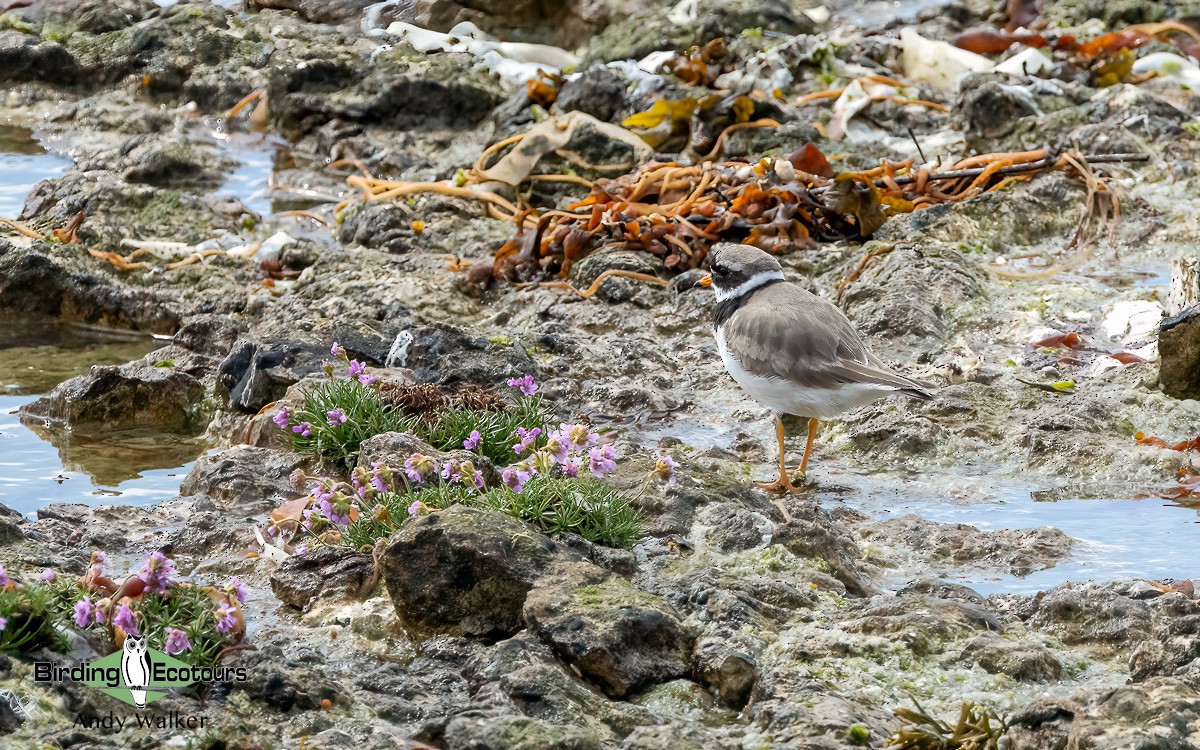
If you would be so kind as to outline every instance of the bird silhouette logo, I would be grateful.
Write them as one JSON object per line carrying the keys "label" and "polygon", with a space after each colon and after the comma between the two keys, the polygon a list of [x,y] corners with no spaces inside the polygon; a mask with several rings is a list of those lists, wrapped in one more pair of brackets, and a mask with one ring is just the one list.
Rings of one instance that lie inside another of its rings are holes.
{"label": "bird silhouette logo", "polygon": [[146,707],[146,688],[150,683],[152,672],[146,637],[145,635],[137,636],[130,635],[125,638],[122,649],[121,666],[121,673],[125,686],[130,692],[137,708],[141,709]]}

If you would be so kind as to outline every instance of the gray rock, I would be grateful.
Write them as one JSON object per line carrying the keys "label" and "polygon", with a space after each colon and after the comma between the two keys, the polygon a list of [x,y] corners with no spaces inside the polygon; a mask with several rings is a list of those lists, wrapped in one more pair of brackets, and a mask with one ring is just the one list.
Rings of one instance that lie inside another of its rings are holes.
{"label": "gray rock", "polygon": [[725,638],[706,638],[697,643],[693,656],[693,672],[700,681],[713,690],[724,703],[734,708],[740,708],[745,705],[758,678],[758,669],[755,659],[750,655],[729,647]]}
{"label": "gray rock", "polygon": [[949,524],[929,521],[912,514],[872,524],[861,531],[863,538],[885,546],[899,544],[903,545],[928,563],[960,569],[965,566],[999,568],[1015,575],[1025,575],[1033,571],[1051,567],[1070,553],[1072,539],[1058,528],[1044,527],[1033,529],[1006,529],[995,531],[984,531],[966,524]]}
{"label": "gray rock", "polygon": [[190,139],[177,132],[165,135],[135,135],[109,151],[103,151],[79,160],[79,168],[84,169],[107,168],[117,172],[128,182],[162,186],[217,187],[235,163],[210,144]]}
{"label": "gray rock", "polygon": [[[610,270],[625,270],[655,276],[662,276],[665,268],[661,260],[645,252],[638,252],[622,249],[599,249],[573,264],[570,273],[570,282],[579,289],[587,289],[604,272]],[[621,302],[630,300],[647,286],[645,283],[617,277],[609,278],[602,282],[597,292],[598,296],[608,302]]]}
{"label": "gray rock", "polygon": [[494,387],[512,377],[520,377],[527,374],[538,375],[538,368],[523,347],[512,344],[494,344],[485,336],[473,335],[464,329],[441,323],[415,327],[408,331],[413,339],[404,360],[395,364],[411,369],[417,381],[449,385],[463,383]]}
{"label": "gray rock", "polygon": [[415,249],[416,232],[412,229],[413,215],[406,205],[381,201],[352,207],[344,213],[343,220],[338,228],[338,240],[344,244],[357,244],[365,247],[381,249],[394,253],[405,253]]}
{"label": "gray rock", "polygon": [[1028,626],[1053,635],[1067,645],[1083,645],[1103,656],[1127,651],[1131,646],[1153,636],[1153,609],[1149,603],[1133,599],[1125,595],[1124,590],[1127,585],[1120,582],[1103,584],[1089,582],[1082,584],[1066,584],[1049,591],[1029,604],[1027,609],[1018,613]]}
{"label": "gray rock", "polygon": [[91,371],[60,384],[49,394],[22,409],[22,414],[59,422],[72,429],[90,431],[148,428],[164,432],[191,432],[204,423],[197,407],[206,392],[200,379],[175,367],[157,367],[143,360],[120,366],[94,366]]}
{"label": "gray rock", "polygon": [[0,34],[0,83],[42,81],[54,84],[70,84],[78,78],[79,66],[68,50],[56,42],[44,41],[38,37],[11,30],[2,30]]}
{"label": "gray rock", "polygon": [[271,590],[285,604],[306,611],[315,600],[341,600],[360,597],[366,593],[364,589],[374,579],[374,565],[371,555],[356,552],[348,547],[331,545],[288,558],[270,576]]}
{"label": "gray rock", "polygon": [[601,750],[604,746],[595,735],[571,726],[555,724],[522,716],[489,714],[481,712],[469,712],[451,719],[445,730],[445,749],[450,750],[502,750],[519,748],[523,750]]}
{"label": "gray rock", "polygon": [[280,713],[287,713],[294,709],[308,711],[321,708],[323,699],[336,704],[347,705],[349,700],[335,680],[323,669],[286,656],[278,645],[268,644],[256,651],[238,652],[223,664],[232,668],[244,667],[248,679],[226,683],[218,683],[214,689],[217,696],[233,692],[244,693],[250,699]]}
{"label": "gray rock", "polygon": [[843,629],[868,635],[884,635],[904,645],[917,655],[940,653],[950,641],[981,630],[999,631],[1002,627],[998,618],[981,606],[955,600],[945,600],[922,595],[879,597],[870,601],[857,619],[844,624]]}
{"label": "gray rock", "polygon": [[565,82],[560,88],[553,108],[559,112],[581,111],[605,122],[613,121],[616,116],[628,107],[629,83],[620,72],[607,66],[597,65],[586,70],[578,78]]}
{"label": "gray rock", "polygon": [[182,482],[180,488],[180,495],[204,496],[219,504],[241,514],[252,515],[269,511],[283,501],[305,495],[306,488],[296,485],[292,478],[294,472],[307,466],[307,460],[293,453],[243,445],[238,445],[215,455],[201,457]]}
{"label": "gray rock", "polygon": [[88,268],[75,267],[48,243],[35,243],[30,248],[17,247],[0,238],[0,312],[13,312],[23,316],[43,315],[70,322],[93,323],[113,328],[132,329],[158,333],[172,333],[178,325],[179,317],[173,303],[158,293],[145,288],[128,289]]}
{"label": "gray rock", "polygon": [[249,10],[273,9],[294,11],[305,20],[320,23],[329,23],[334,24],[355,22],[366,7],[373,4],[373,0],[247,0],[247,6]]}
{"label": "gray rock", "polygon": [[504,514],[457,506],[406,522],[389,541],[381,559],[383,577],[402,626],[419,637],[441,633],[493,639],[514,634],[522,627],[522,612],[526,596],[558,551],[553,542],[527,525]]}
{"label": "gray rock", "polygon": [[640,590],[624,579],[583,562],[557,565],[553,576],[539,582],[530,593],[524,607],[524,617],[529,629],[552,647],[557,654],[612,697],[623,697],[638,688],[688,675],[693,638],[666,600]]}
{"label": "gray rock", "polygon": [[1056,681],[1062,676],[1062,665],[1048,649],[1041,645],[1009,639],[993,633],[986,633],[978,636],[966,646],[959,660],[977,664],[989,673],[1007,675],[1019,680],[1036,681]]}
{"label": "gray rock", "polygon": [[307,376],[322,372],[325,361],[329,359],[328,346],[294,341],[280,341],[260,342],[242,339],[219,366],[218,391],[226,395],[229,404],[244,412],[257,413],[264,406],[283,397],[290,386]]}
{"label": "gray rock", "polygon": [[1160,364],[1159,381],[1164,393],[1175,398],[1184,399],[1200,399],[1200,305],[1194,305],[1160,322],[1159,344]]}
{"label": "gray rock", "polygon": [[847,590],[855,595],[866,596],[878,593],[879,588],[872,578],[872,573],[863,565],[857,544],[848,528],[815,502],[807,501],[800,504],[793,503],[790,507],[793,522],[777,526],[774,541],[783,545],[794,554],[823,561],[832,575],[845,585]]}

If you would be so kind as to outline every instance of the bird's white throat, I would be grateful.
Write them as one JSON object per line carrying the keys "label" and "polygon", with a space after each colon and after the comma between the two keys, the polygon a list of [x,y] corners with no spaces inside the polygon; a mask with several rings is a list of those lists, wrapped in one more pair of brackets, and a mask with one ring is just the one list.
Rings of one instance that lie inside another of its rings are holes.
{"label": "bird's white throat", "polygon": [[718,302],[737,298],[772,281],[783,281],[784,277],[782,271],[765,271],[756,274],[732,289],[715,288],[716,298]]}

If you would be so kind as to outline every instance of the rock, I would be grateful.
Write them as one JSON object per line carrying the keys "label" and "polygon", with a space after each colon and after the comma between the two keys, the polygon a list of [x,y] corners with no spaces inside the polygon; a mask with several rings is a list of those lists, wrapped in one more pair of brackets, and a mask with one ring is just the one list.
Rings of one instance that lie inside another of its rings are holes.
{"label": "rock", "polygon": [[1032,116],[1040,113],[1037,102],[1026,88],[1014,84],[1016,80],[1008,81],[1002,74],[985,74],[968,75],[960,92],[960,97],[955,106],[955,113],[965,121],[965,130],[973,137],[992,142],[1009,134],[1021,118]]}
{"label": "rock", "polygon": [[189,432],[202,425],[203,421],[197,407],[205,393],[205,387],[199,379],[174,367],[156,367],[144,359],[121,366],[93,366],[91,371],[60,384],[49,394],[22,409],[22,414],[61,422],[71,429],[93,432],[98,431],[144,428],[165,432]]}
{"label": "rock", "polygon": [[989,673],[1004,674],[1019,680],[1034,681],[1056,681],[1062,676],[1062,665],[1054,655],[1044,646],[1008,639],[993,633],[986,633],[978,636],[967,645],[959,659],[964,662],[977,664]]}
{"label": "rock", "polygon": [[[570,281],[578,289],[587,289],[604,272],[610,270],[622,270],[662,277],[665,265],[659,259],[647,253],[620,249],[607,249],[601,248],[573,264],[570,273]],[[606,301],[615,303],[629,300],[648,286],[644,283],[618,277],[606,279],[600,286],[597,295]]]}
{"label": "rock", "polygon": [[547,4],[538,0],[517,0],[507,3],[500,0],[414,0],[396,19],[444,32],[463,22],[471,22],[486,32],[507,39],[535,41],[571,49],[576,47],[615,20],[622,18],[637,7],[635,0],[569,0]]}
{"label": "rock", "polygon": [[275,596],[288,605],[306,611],[315,600],[342,600],[361,596],[374,575],[374,565],[371,555],[359,553],[348,547],[332,545],[321,547],[313,551],[287,558],[270,576],[271,589]]}
{"label": "rock", "polygon": [[349,702],[341,687],[322,669],[285,655],[278,645],[268,644],[255,651],[238,652],[223,664],[233,669],[244,667],[246,675],[245,680],[214,684],[214,693],[219,696],[236,692],[245,694],[250,700],[260,703],[277,712],[286,713],[294,710],[311,711],[321,708],[323,699],[343,706]]}
{"label": "rock", "polygon": [[8,700],[0,700],[0,735],[12,734],[21,728],[25,721],[23,717],[17,714]]}
{"label": "rock", "polygon": [[871,596],[879,591],[870,573],[863,565],[857,543],[845,525],[835,520],[829,512],[814,502],[805,501],[798,508],[794,502],[789,509],[793,519],[791,523],[777,526],[774,541],[781,544],[794,554],[823,561],[829,572],[853,594],[861,596]]}
{"label": "rock", "polygon": [[623,75],[616,69],[601,65],[597,65],[589,68],[577,78],[567,81],[560,87],[554,106],[555,111],[562,113],[578,111],[591,115],[601,121],[608,122],[614,121],[617,115],[629,109],[628,99],[629,83]]}
{"label": "rock", "polygon": [[445,730],[445,750],[504,750],[508,749],[533,750],[601,750],[604,746],[596,736],[574,727],[513,715],[491,715],[481,712],[468,712],[455,717],[450,721]]}
{"label": "rock", "polygon": [[361,16],[364,9],[373,4],[374,0],[247,0],[247,9],[253,11],[268,9],[288,10],[295,12],[304,19],[311,22],[337,24],[354,22]]}
{"label": "rock", "polygon": [[1200,305],[1194,305],[1160,322],[1158,346],[1160,357],[1159,381],[1164,393],[1177,399],[1200,399]]}
{"label": "rock", "polygon": [[539,582],[530,593],[524,607],[524,618],[530,630],[550,645],[559,656],[612,697],[622,697],[639,688],[689,674],[692,638],[667,601],[638,589],[626,580],[587,563],[564,563],[555,569],[554,576]]}
{"label": "rock", "polygon": [[558,552],[553,542],[523,523],[504,514],[457,506],[406,522],[389,541],[381,559],[383,577],[403,627],[417,635],[443,633],[490,639],[511,635],[522,627],[522,609],[529,591]]}
{"label": "rock", "polygon": [[253,340],[242,340],[232,348],[218,370],[218,393],[226,396],[229,404],[244,412],[257,413],[267,404],[280,399],[287,393],[288,388],[306,376],[323,372],[325,362],[330,358],[328,346],[294,341],[269,341],[261,343]]}
{"label": "rock", "polygon": [[398,129],[417,129],[434,127],[467,128],[482,121],[502,100],[492,79],[457,58],[433,56],[414,62],[387,53],[372,57],[369,63],[347,59],[310,60],[295,66],[277,66],[272,69],[268,89],[268,104],[272,121],[289,139],[297,139],[334,120],[365,125],[383,125]]}
{"label": "rock", "polygon": [[873,598],[857,618],[841,626],[846,630],[871,635],[883,635],[895,642],[902,643],[917,656],[940,653],[949,641],[982,630],[999,631],[1002,627],[998,617],[980,606],[956,600],[945,600],[923,595]]}
{"label": "rock", "polygon": [[182,482],[179,491],[182,496],[203,496],[240,514],[253,515],[268,512],[278,506],[282,500],[294,499],[305,494],[306,488],[296,485],[292,479],[294,472],[307,466],[307,460],[294,453],[244,445],[236,445],[216,455],[208,455],[200,457]]}
{"label": "rock", "polygon": [[447,324],[440,323],[408,329],[413,341],[395,365],[411,369],[417,381],[442,385],[471,384],[494,387],[510,378],[539,374],[536,365],[522,346],[511,343],[494,343],[484,336],[470,334],[466,330]]}
{"label": "rock", "polygon": [[752,656],[729,647],[724,638],[707,638],[697,643],[693,657],[693,672],[701,682],[713,690],[723,702],[731,707],[740,709],[745,705],[758,678],[757,664]]}
{"label": "rock", "polygon": [[103,151],[78,160],[78,167],[83,170],[106,168],[118,172],[127,182],[163,186],[217,187],[230,169],[234,166],[234,162],[210,144],[190,139],[178,132],[165,135],[150,134],[133,136],[110,151]]}
{"label": "rock", "polygon": [[968,566],[998,567],[1014,575],[1026,575],[1033,571],[1051,567],[1070,553],[1072,539],[1060,530],[1050,527],[1031,529],[1006,529],[995,531],[984,531],[966,524],[935,523],[910,514],[897,518],[872,524],[861,531],[863,538],[881,545],[903,544],[914,554],[927,562],[945,565],[949,560],[956,571]]}
{"label": "rock", "polygon": [[0,83],[14,83],[38,81],[55,84],[70,84],[77,79],[79,72],[78,64],[65,47],[53,41],[44,41],[38,37],[11,30],[0,30]]}
{"label": "rock", "polygon": [[413,218],[412,211],[402,204],[384,201],[354,206],[344,212],[341,224],[338,228],[338,240],[347,245],[355,244],[384,250],[394,253],[405,253],[414,249],[416,233],[412,228]]}
{"label": "rock", "polygon": [[0,314],[10,312],[23,316],[42,315],[70,322],[91,323],[113,328],[134,329],[157,333],[171,333],[178,327],[179,317],[174,305],[163,296],[146,288],[127,289],[97,272],[96,268],[78,268],[61,256],[61,251],[46,243],[33,243],[32,247],[17,247],[0,238]]}
{"label": "rock", "polygon": [[1029,604],[1029,608],[1018,613],[1029,627],[1051,634],[1067,645],[1084,645],[1095,653],[1105,655],[1123,652],[1139,642],[1153,636],[1153,611],[1150,604],[1124,596],[1125,585],[1120,582],[1104,584],[1090,582],[1076,585],[1068,584],[1052,589]]}

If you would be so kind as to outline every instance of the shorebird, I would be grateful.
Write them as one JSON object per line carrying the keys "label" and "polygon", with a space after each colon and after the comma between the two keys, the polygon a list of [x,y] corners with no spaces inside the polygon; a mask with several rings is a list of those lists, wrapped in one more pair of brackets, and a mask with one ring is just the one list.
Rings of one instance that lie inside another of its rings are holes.
{"label": "shorebird", "polygon": [[718,298],[714,313],[715,338],[727,372],[749,396],[770,409],[775,422],[779,453],[779,476],[774,482],[756,483],[766,490],[799,491],[792,483],[786,467],[782,415],[788,414],[808,419],[808,437],[800,469],[805,474],[820,420],[829,420],[856,408],[895,393],[931,400],[930,386],[895,372],[869,351],[858,333],[839,307],[786,280],[778,260],[756,247],[730,243],[718,243],[709,254],[710,273],[699,282],[704,286],[712,286]]}

